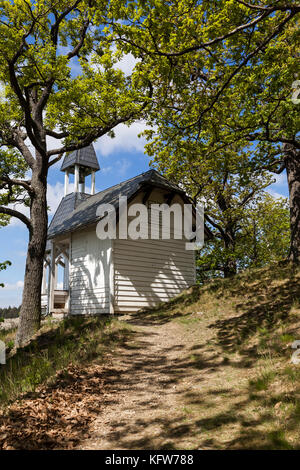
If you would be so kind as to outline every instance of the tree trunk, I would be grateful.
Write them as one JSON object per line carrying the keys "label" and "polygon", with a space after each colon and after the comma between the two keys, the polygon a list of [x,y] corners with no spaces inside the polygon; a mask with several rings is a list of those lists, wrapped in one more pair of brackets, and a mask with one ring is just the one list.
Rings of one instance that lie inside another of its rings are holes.
{"label": "tree trunk", "polygon": [[224,264],[224,277],[227,278],[234,276],[237,272],[236,260],[233,258],[227,258]]}
{"label": "tree trunk", "polygon": [[257,226],[256,221],[257,220],[253,219],[253,248],[252,263],[254,264],[256,263],[258,258],[257,241]]}
{"label": "tree trunk", "polygon": [[224,243],[225,247],[224,254],[225,259],[224,264],[224,277],[227,278],[234,276],[237,272],[237,266],[235,257],[233,255],[235,251],[235,239],[232,228],[227,228],[225,232],[224,233]]}
{"label": "tree trunk", "polygon": [[299,150],[289,145],[286,145],[284,150],[285,154],[285,165],[287,173],[287,176],[289,191],[290,219],[291,237],[289,258],[293,263],[300,264],[300,154]]}
{"label": "tree trunk", "polygon": [[27,343],[40,327],[41,313],[41,288],[43,272],[43,264],[47,235],[48,218],[47,215],[46,190],[47,188],[46,177],[33,174],[32,185],[34,192],[31,202],[31,210],[30,208],[32,229],[28,246],[25,273],[23,295],[22,304],[20,314],[20,320],[16,340],[16,344],[19,348]]}

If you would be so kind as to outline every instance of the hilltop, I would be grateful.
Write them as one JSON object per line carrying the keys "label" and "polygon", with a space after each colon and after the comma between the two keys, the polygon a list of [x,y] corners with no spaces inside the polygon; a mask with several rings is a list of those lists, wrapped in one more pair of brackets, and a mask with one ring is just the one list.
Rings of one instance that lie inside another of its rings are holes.
{"label": "hilltop", "polygon": [[[58,325],[45,325],[24,359],[19,357],[19,370],[24,370],[24,377],[35,371],[35,380],[27,382],[27,389],[20,386],[13,388],[14,401],[0,415],[0,448],[150,449],[300,449],[300,364],[291,363],[293,341],[300,340],[300,272],[287,265],[275,264],[267,268],[245,272],[229,280],[216,280],[202,287],[194,286],[170,302],[134,315],[110,319],[69,319]],[[23,422],[21,432],[17,421]],[[9,361],[17,361],[15,355]],[[22,372],[18,381],[22,383]]]}

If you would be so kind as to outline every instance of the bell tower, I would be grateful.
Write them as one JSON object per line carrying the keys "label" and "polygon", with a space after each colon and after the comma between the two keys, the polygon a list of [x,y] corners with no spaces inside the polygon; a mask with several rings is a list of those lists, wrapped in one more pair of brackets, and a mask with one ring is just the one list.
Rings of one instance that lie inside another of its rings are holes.
{"label": "bell tower", "polygon": [[95,194],[95,174],[100,168],[94,148],[92,143],[90,145],[81,149],[72,152],[66,155],[64,159],[61,167],[61,171],[65,172],[65,180],[64,195],[67,196],[69,189],[69,175],[74,173],[74,193],[85,193],[85,178],[89,175],[91,175],[91,195]]}

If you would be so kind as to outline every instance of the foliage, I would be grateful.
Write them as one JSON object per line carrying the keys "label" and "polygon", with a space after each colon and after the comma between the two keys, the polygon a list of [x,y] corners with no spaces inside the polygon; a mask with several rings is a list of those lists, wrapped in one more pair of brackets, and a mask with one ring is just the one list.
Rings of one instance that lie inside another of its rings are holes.
{"label": "foliage", "polygon": [[289,214],[289,205],[287,200],[283,198],[276,199],[266,192],[263,197],[256,204],[250,208],[247,215],[249,226],[243,227],[246,260],[248,257],[248,261],[243,266],[263,267],[270,263],[286,259],[288,257],[290,237]]}
{"label": "foliage", "polygon": [[49,151],[48,158],[69,148],[73,144],[92,141],[110,130],[119,123],[130,120],[139,109],[144,97],[136,92],[129,78],[115,66],[117,59],[113,54],[109,45],[105,44],[105,33],[102,26],[106,23],[107,2],[102,0],[92,3],[85,1],[78,1],[71,5],[67,1],[51,2],[42,0],[30,5],[23,1],[1,2],[1,16],[7,20],[1,23],[0,79],[4,90],[1,105],[1,120],[0,125],[2,141],[13,145],[17,142],[13,134],[21,131],[26,132],[36,150],[41,151],[41,142],[38,142],[37,121],[38,117],[37,112],[43,111],[43,122],[46,135],[59,139],[64,139],[67,148]]}
{"label": "foliage", "polygon": [[[149,102],[152,86],[144,87],[141,92],[134,79],[125,75],[117,66],[118,58],[107,38],[108,14],[110,2],[106,0],[75,0],[71,2],[64,0],[38,0],[34,2],[15,0],[10,2],[0,0],[0,84],[1,88],[0,111],[0,149],[5,168],[0,173],[0,189],[4,189],[0,207],[0,214],[16,217],[26,225],[29,231],[29,241],[26,263],[23,297],[17,338],[19,345],[24,345],[40,325],[40,292],[43,260],[47,234],[47,180],[49,168],[62,157],[64,153],[85,147],[103,135],[113,136],[113,129],[121,123],[129,124],[142,115]],[[28,217],[23,210],[9,204],[21,201],[30,208]],[[58,143],[49,148],[49,137]]]}
{"label": "foliage", "polygon": [[202,283],[207,280],[224,275],[224,267],[229,259],[234,259],[238,270],[239,271],[249,268],[257,268],[266,266],[271,262],[276,262],[287,258],[289,251],[290,236],[289,211],[287,200],[283,198],[276,199],[268,193],[264,192],[246,206],[243,213],[239,217],[234,245],[229,247],[225,247],[223,242],[214,228],[212,230],[216,236],[212,239],[207,241],[203,249],[198,252],[197,257],[197,274],[198,282]]}
{"label": "foliage", "polygon": [[[141,59],[136,66],[136,72],[146,85],[146,78],[152,82],[153,88],[152,106],[148,114],[149,129],[145,133],[149,142],[145,149],[153,158],[154,163],[171,175],[176,174],[176,180],[185,184],[188,179],[205,180],[205,188],[209,188],[208,182],[212,172],[213,196],[215,192],[216,174],[223,174],[229,157],[236,167],[239,160],[243,161],[243,170],[239,177],[251,193],[251,177],[265,179],[267,170],[280,174],[286,168],[290,185],[296,185],[299,178],[299,114],[297,104],[292,98],[298,71],[298,57],[299,39],[296,15],[300,12],[300,6],[291,1],[283,5],[279,2],[261,1],[248,2],[236,0],[212,1],[129,1],[124,11],[124,24],[114,22],[113,31],[118,48]],[[293,252],[294,260],[298,258],[300,242],[299,199],[295,196],[290,202]],[[290,193],[296,195],[300,192],[296,187]],[[205,191],[199,183],[196,192],[201,188],[201,195]],[[295,151],[292,157],[286,150]]]}
{"label": "foliage", "polygon": [[[0,271],[4,270],[9,266],[11,266],[11,262],[7,260],[8,261],[2,262],[0,264]],[[2,283],[0,283],[0,287],[4,287],[4,284]]]}
{"label": "foliage", "polygon": [[215,269],[221,269],[228,275],[236,273],[235,259],[229,255],[235,251],[236,238],[246,211],[252,201],[255,201],[272,180],[270,173],[266,171],[262,172],[253,169],[251,165],[252,161],[252,153],[245,148],[242,152],[235,144],[218,152],[213,152],[198,143],[179,139],[174,141],[166,148],[161,148],[157,141],[146,145],[148,153],[154,156],[152,163],[170,179],[183,186],[189,195],[198,203],[200,199],[205,202],[205,218],[206,226],[215,240],[211,243],[215,244],[215,249],[219,244],[220,256],[223,248],[223,256],[222,269],[220,266],[220,257],[216,263]]}
{"label": "foliage", "polygon": [[[19,211],[10,209],[8,203],[21,202],[28,206],[34,198],[35,189],[32,174],[42,173],[42,180],[47,177],[48,169],[64,152],[85,146],[104,134],[113,135],[113,128],[123,122],[131,123],[140,114],[149,101],[144,91],[140,94],[133,81],[117,68],[118,57],[114,53],[106,37],[105,29],[109,2],[102,0],[92,2],[85,0],[77,0],[72,4],[66,1],[54,2],[46,0],[30,3],[23,0],[11,2],[0,1],[0,83],[1,87],[0,104],[0,145],[1,151],[0,186],[3,190],[0,197],[1,223],[7,223],[9,216],[19,217],[31,231],[32,222]],[[47,149],[49,137],[57,141],[57,148]],[[30,178],[24,179],[29,169]]]}
{"label": "foliage", "polygon": [[296,134],[299,127],[299,116],[296,105],[291,101],[293,84],[297,75],[298,67],[297,50],[299,42],[296,14],[300,12],[300,6],[290,2],[283,6],[266,0],[249,3],[235,0],[213,1],[135,1],[128,2],[123,9],[124,24],[116,21],[113,27],[114,36],[119,48],[142,59],[135,67],[142,77],[152,81],[154,88],[152,113],[149,120],[157,126],[148,133],[149,138],[156,137],[159,144],[172,145],[172,140],[184,137],[200,143],[201,147],[212,150],[237,142],[241,148],[252,142],[260,142],[251,149],[263,165],[272,162],[280,148],[277,144],[284,143],[297,144]]}
{"label": "foliage", "polygon": [[20,308],[21,307],[14,307],[8,306],[10,307],[0,308],[0,316],[4,319],[12,318],[16,318],[19,316]]}

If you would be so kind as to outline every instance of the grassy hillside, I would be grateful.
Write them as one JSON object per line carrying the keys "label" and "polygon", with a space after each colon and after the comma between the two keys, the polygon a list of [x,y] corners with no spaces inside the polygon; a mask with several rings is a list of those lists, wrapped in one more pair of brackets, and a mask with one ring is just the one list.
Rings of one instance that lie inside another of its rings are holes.
{"label": "grassy hillside", "polygon": [[[300,340],[300,272],[287,265],[274,265],[265,269],[248,271],[229,280],[219,280],[202,287],[193,287],[168,303],[129,316],[110,319],[69,319],[58,325],[48,322],[30,346],[11,355],[5,368],[0,368],[0,400],[5,407],[10,400],[14,402],[0,414],[0,448],[72,448],[80,443],[84,435],[90,431],[94,419],[100,418],[98,436],[102,434],[103,420],[100,413],[110,416],[105,426],[114,426],[114,419],[124,427],[116,433],[107,430],[103,435],[117,435],[117,443],[93,441],[93,448],[109,448],[125,439],[122,448],[251,449],[300,449],[300,364],[291,363],[293,341]],[[1,333],[0,337],[13,348],[13,332]],[[130,408],[124,420],[118,415],[124,412],[123,399]],[[78,407],[78,413],[72,427],[68,421]],[[158,407],[152,407],[156,397],[162,401]],[[109,397],[103,402],[103,393]],[[82,448],[88,448],[88,444],[82,444]],[[80,425],[83,412],[85,419]],[[24,428],[27,433],[24,441]]]}
{"label": "grassy hillside", "polygon": [[158,322],[175,322],[183,328],[190,343],[192,352],[190,358],[198,369],[202,380],[201,394],[190,393],[185,396],[185,409],[187,421],[193,423],[197,422],[206,437],[202,442],[209,448],[300,449],[300,364],[292,364],[291,359],[293,351],[291,344],[296,340],[300,340],[300,270],[292,270],[290,265],[281,266],[277,264],[267,268],[245,272],[229,280],[218,280],[203,287],[193,287],[176,299],[161,307],[147,312],[151,317],[156,316]]}
{"label": "grassy hillside", "polygon": [[86,367],[95,360],[101,363],[107,351],[112,351],[116,344],[120,344],[130,332],[128,327],[123,323],[119,323],[116,319],[105,317],[74,317],[60,322],[54,321],[50,318],[44,323],[41,329],[28,346],[19,350],[14,350],[14,338],[17,330],[0,331],[0,340],[4,341],[7,347],[7,362],[5,366],[0,366],[0,408],[18,399],[28,392],[33,392],[42,384],[50,384],[54,382],[59,374],[70,366]]}

